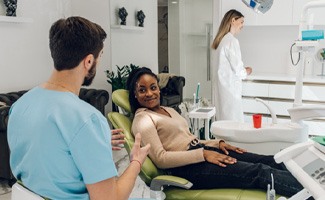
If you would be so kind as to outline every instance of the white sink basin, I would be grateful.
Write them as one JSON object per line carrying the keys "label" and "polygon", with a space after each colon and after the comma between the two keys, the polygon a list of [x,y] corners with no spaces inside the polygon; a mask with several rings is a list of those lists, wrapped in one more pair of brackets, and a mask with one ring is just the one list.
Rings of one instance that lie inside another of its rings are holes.
{"label": "white sink basin", "polygon": [[301,125],[297,123],[292,123],[266,124],[262,124],[261,128],[254,128],[252,124],[232,121],[217,121],[212,123],[211,128],[211,133],[215,135],[220,138],[226,139],[231,139],[231,141],[252,143],[261,142],[275,141],[286,142],[299,142],[306,141],[308,137],[306,129]]}
{"label": "white sink basin", "polygon": [[211,132],[215,137],[219,139],[223,139],[231,144],[239,147],[244,148],[252,152],[266,154],[273,154],[273,155],[282,149],[296,143],[307,141],[308,137],[308,127],[296,123],[288,122],[290,123],[268,124],[262,124],[261,128],[254,128],[252,124],[248,123],[244,123],[233,121],[214,121],[211,126]]}

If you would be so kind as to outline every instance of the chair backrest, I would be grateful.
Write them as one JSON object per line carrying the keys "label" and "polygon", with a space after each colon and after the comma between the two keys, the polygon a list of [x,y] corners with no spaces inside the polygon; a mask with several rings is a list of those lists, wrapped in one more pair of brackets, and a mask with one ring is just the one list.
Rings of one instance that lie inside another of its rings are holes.
{"label": "chair backrest", "polygon": [[11,200],[23,200],[21,199],[28,200],[45,200],[42,197],[29,190],[17,182],[12,186],[12,189]]}
{"label": "chair backrest", "polygon": [[[108,118],[112,124],[114,128],[118,129],[119,128],[123,129],[123,134],[125,135],[125,139],[126,141],[124,145],[129,155],[132,148],[134,144],[134,137],[131,132],[131,120],[126,116],[120,113],[116,112],[112,112],[108,113]],[[143,164],[139,175],[142,180],[149,186],[150,186],[151,180],[157,176],[160,175],[164,174],[164,172],[158,169],[153,163],[148,156]]]}
{"label": "chair backrest", "polygon": [[[124,145],[129,155],[134,143],[134,137],[131,131],[132,122],[129,116],[127,116],[117,112],[111,112],[109,113],[108,114],[108,118],[112,124],[114,128],[119,128],[123,129],[123,133],[125,136],[126,143]],[[142,166],[141,171],[139,175],[142,180],[149,186],[150,186],[151,180],[157,176],[160,175],[164,174],[164,171],[157,168],[150,159],[148,156]],[[117,90],[113,92],[112,97],[112,101],[117,105],[129,112],[131,112],[130,105],[128,98],[128,91],[126,90]]]}
{"label": "chair backrest", "polygon": [[129,116],[130,116],[131,111],[131,107],[129,101],[129,91],[124,89],[117,89],[119,90],[115,90],[112,94],[112,99],[113,103],[119,107],[119,109],[122,109],[122,114]]}

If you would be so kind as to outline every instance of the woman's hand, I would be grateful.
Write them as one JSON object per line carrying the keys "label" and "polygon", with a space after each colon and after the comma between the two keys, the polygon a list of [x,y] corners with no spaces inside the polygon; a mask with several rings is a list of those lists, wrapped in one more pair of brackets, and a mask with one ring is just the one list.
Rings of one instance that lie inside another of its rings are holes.
{"label": "woman's hand", "polygon": [[124,144],[125,142],[124,137],[125,139],[125,135],[124,135],[120,133],[124,130],[122,129],[114,129],[112,130],[111,131],[111,135],[112,133],[111,140],[112,150],[120,150],[122,149],[120,145],[120,144]]}
{"label": "woman's hand", "polygon": [[221,150],[227,155],[229,154],[228,150],[234,151],[241,154],[245,152],[247,152],[247,150],[237,147],[231,145],[226,143],[227,142],[221,141],[220,141],[219,145],[219,149]]}
{"label": "woman's hand", "polygon": [[250,75],[252,72],[252,68],[250,67],[245,67],[247,74],[248,75]]}
{"label": "woman's hand", "polygon": [[135,160],[139,161],[142,165],[145,160],[147,155],[148,155],[150,147],[150,144],[145,145],[147,146],[141,147],[140,146],[141,137],[140,133],[137,133],[135,137],[135,141],[132,149],[130,153],[130,161]]}
{"label": "woman's hand", "polygon": [[226,167],[226,164],[233,164],[237,162],[237,160],[236,159],[226,155],[218,153],[218,152],[207,150],[203,150],[203,155],[206,161],[207,161],[214,164],[218,165],[222,167]]}

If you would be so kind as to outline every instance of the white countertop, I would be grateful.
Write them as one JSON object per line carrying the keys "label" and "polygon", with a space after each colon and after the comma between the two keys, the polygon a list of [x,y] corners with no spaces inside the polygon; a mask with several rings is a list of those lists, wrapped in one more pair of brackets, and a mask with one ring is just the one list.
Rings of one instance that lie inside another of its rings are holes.
{"label": "white countertop", "polygon": [[[257,80],[264,81],[281,81],[290,82],[294,82],[296,81],[296,77],[295,75],[285,74],[274,74],[258,73],[254,73],[250,75],[244,80],[251,81]],[[315,76],[308,75],[304,76],[303,81],[305,83],[321,83],[325,84],[325,77],[323,76]]]}

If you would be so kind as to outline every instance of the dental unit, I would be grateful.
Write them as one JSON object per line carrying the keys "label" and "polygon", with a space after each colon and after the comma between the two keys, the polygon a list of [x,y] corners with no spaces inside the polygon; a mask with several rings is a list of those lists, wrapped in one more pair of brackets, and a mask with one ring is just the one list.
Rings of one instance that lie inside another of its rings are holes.
{"label": "dental unit", "polygon": [[[218,138],[227,140],[231,144],[241,147],[253,152],[263,154],[275,154],[274,158],[277,163],[283,162],[292,174],[304,187],[304,189],[288,199],[290,200],[303,200],[312,197],[317,200],[325,200],[325,137],[315,137],[308,140],[308,128],[303,122],[303,120],[316,118],[325,117],[325,106],[318,105],[310,106],[306,106],[302,105],[302,96],[303,78],[306,52],[312,52],[318,44],[318,39],[324,39],[324,34],[323,30],[313,30],[312,26],[308,24],[309,15],[308,11],[313,8],[325,7],[325,0],[317,0],[306,3],[303,9],[300,22],[298,39],[293,46],[296,46],[296,50],[301,56],[300,65],[297,71],[295,89],[295,96],[293,104],[293,108],[288,109],[291,121],[286,123],[278,123],[276,115],[270,106],[260,99],[255,99],[262,103],[267,107],[272,119],[272,123],[266,124],[262,124],[261,128],[257,129],[253,127],[252,123],[244,123],[232,121],[216,121],[211,124],[211,133]],[[281,197],[277,200],[284,200],[287,198]]]}

